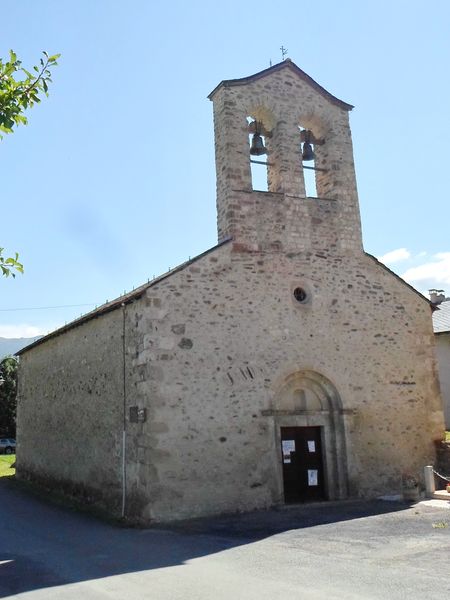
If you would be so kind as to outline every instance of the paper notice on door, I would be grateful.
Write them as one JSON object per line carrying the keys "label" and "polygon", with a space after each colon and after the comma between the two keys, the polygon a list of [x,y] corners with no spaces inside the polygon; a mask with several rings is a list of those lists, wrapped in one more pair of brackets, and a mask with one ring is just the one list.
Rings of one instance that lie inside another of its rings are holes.
{"label": "paper notice on door", "polygon": [[311,486],[318,486],[318,471],[316,470],[308,470],[308,485]]}
{"label": "paper notice on door", "polygon": [[295,452],[295,440],[283,440],[282,442],[282,446],[283,454],[288,454],[291,452]]}
{"label": "paper notice on door", "polygon": [[307,442],[308,446],[308,451],[311,453],[315,453],[316,449],[315,448],[315,441],[309,441]]}
{"label": "paper notice on door", "polygon": [[291,452],[295,452],[295,440],[282,440],[282,445],[283,463],[286,464],[290,464],[291,462]]}

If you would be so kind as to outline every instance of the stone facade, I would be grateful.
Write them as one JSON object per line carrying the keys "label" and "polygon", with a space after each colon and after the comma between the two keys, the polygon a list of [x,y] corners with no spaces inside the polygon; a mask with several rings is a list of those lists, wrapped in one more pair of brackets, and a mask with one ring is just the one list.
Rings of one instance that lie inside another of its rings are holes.
{"label": "stone facade", "polygon": [[[420,475],[424,465],[434,461],[434,441],[442,438],[443,414],[435,370],[434,343],[429,302],[363,250],[348,112],[351,106],[333,97],[288,60],[251,78],[222,82],[210,96],[214,103],[217,177],[218,246],[158,279],[64,327],[22,351],[19,383],[17,476],[59,487],[107,509],[112,515],[148,522],[266,507],[284,502],[286,484],[281,440],[282,428],[320,428],[324,496],[330,500],[398,492],[403,471]],[[268,192],[253,191],[250,167],[248,117],[263,125],[268,152]],[[318,198],[306,198],[300,153],[301,125],[324,143],[314,146]]]}
{"label": "stone facade", "polygon": [[437,360],[441,394],[443,402],[444,414],[446,429],[450,431],[450,331],[450,298],[445,297],[443,290],[431,289],[430,291],[430,300],[435,310],[433,312],[433,327],[435,335],[435,339]]}
{"label": "stone facade", "polygon": [[450,431],[450,331],[435,333],[436,350],[439,372],[440,387],[443,401],[445,422],[446,429]]}

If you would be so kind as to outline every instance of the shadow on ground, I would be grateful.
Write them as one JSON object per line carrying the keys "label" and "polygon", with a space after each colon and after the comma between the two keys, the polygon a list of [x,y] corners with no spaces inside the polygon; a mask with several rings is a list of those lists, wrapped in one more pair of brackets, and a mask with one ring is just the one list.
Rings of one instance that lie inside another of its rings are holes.
{"label": "shadow on ground", "polygon": [[183,564],[189,560],[253,542],[278,533],[403,510],[409,505],[379,501],[365,502],[325,503],[292,507],[282,510],[260,511],[237,515],[185,521],[163,527],[159,526],[147,529],[127,529],[97,520],[91,516],[50,504],[18,487],[13,480],[5,478],[0,481],[0,529],[0,597],[55,586]]}
{"label": "shadow on ground", "polygon": [[305,504],[290,505],[268,510],[206,518],[179,521],[163,528],[188,534],[203,534],[242,540],[246,542],[258,540],[287,531],[313,527],[333,523],[401,511],[412,506],[408,503],[383,501],[379,500],[358,500],[341,502],[324,502]]}

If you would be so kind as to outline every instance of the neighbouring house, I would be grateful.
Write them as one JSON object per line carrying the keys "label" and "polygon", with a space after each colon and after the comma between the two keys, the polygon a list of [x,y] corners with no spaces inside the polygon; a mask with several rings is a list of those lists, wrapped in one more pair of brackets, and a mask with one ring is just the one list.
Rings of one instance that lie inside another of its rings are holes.
{"label": "neighbouring house", "polygon": [[[404,471],[420,477],[424,465],[434,462],[434,440],[442,439],[444,424],[434,353],[431,302],[363,250],[349,118],[350,104],[337,99],[288,59],[252,76],[221,82],[208,97],[213,101],[217,181],[218,245],[160,277],[66,325],[20,351],[17,476],[43,486],[52,486],[105,509],[112,515],[148,522],[259,508],[285,503],[373,496],[399,491]],[[265,190],[258,191],[256,169],[263,170]]]}
{"label": "neighbouring house", "polygon": [[446,298],[442,290],[431,289],[430,292],[430,300],[437,310],[433,311],[433,327],[435,335],[439,377],[444,409],[444,413],[446,429],[450,431],[450,298]]}

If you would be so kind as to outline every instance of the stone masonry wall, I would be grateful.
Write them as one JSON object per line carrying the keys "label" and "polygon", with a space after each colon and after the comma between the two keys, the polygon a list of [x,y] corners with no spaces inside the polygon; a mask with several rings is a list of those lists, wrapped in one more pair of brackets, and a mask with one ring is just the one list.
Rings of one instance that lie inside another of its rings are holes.
{"label": "stone masonry wall", "polygon": [[342,236],[345,236],[349,245],[358,240],[358,232],[350,229],[346,233],[344,226],[340,224],[342,218],[340,214],[339,203],[335,200],[308,198],[301,199],[271,192],[243,192],[236,195],[239,206],[239,226],[240,234],[233,240],[243,249],[263,251],[282,251],[290,253],[314,248],[316,252],[338,251],[343,244]]}
{"label": "stone masonry wall", "polygon": [[[261,158],[269,164],[269,192],[282,195],[284,204],[291,208],[303,206],[297,199],[306,199],[301,154],[299,125],[311,129],[316,138],[324,140],[324,144],[315,146],[315,166],[322,170],[316,172],[317,195],[326,204],[336,201],[333,210],[335,218],[327,223],[328,233],[333,236],[341,250],[362,250],[360,219],[348,110],[332,102],[298,76],[287,61],[282,69],[244,85],[230,86],[224,85],[213,93],[216,158],[218,233],[219,241],[231,236],[234,240],[248,245],[249,249],[256,250],[262,249],[254,235],[259,225],[257,217],[265,211],[253,210],[248,204],[254,202],[264,203],[263,194],[251,195],[252,188],[247,117],[261,121],[270,134],[266,139],[268,155]],[[296,232],[301,238],[308,237],[317,225],[317,216],[299,208],[301,218],[293,221]]]}
{"label": "stone masonry wall", "polygon": [[[426,301],[368,256],[317,252],[245,252],[231,241],[147,289],[145,296],[125,307],[126,397],[126,516],[147,522],[270,506],[283,502],[283,486],[280,472],[281,458],[277,438],[280,423],[270,410],[281,405],[280,391],[289,376],[305,369],[324,375],[338,390],[344,410],[348,495],[367,496],[399,491],[401,472],[421,474],[422,466],[434,462],[433,441],[442,438],[443,420],[436,381],[430,308]],[[98,505],[115,515],[120,514],[123,400],[123,309],[118,309],[41,344],[22,355],[20,376],[18,476],[54,486]],[[130,423],[129,407],[147,408],[146,422]],[[298,285],[308,291],[308,302],[299,304],[291,294]],[[284,417],[283,425],[298,425],[296,416]]]}
{"label": "stone masonry wall", "polygon": [[[285,378],[299,370],[309,369],[326,376],[337,388],[346,411],[352,416],[346,419],[346,433],[349,491],[351,496],[366,496],[399,491],[402,471],[421,475],[422,467],[434,458],[433,440],[442,438],[442,411],[434,372],[433,339],[430,308],[427,302],[369,257],[345,255],[324,256],[313,252],[281,253],[245,253],[231,243],[147,290],[146,299],[129,308],[135,321],[134,402],[148,411],[147,423],[129,425],[128,440],[134,463],[129,465],[130,498],[143,520],[162,520],[266,506],[282,502],[282,482],[279,476],[280,453],[276,443],[276,421],[265,412],[277,403],[277,396]],[[301,305],[293,298],[292,291],[299,284],[310,293],[310,302]]]}
{"label": "stone masonry wall", "polygon": [[102,506],[116,515],[121,503],[121,457],[123,410],[122,393],[123,385],[122,327],[121,310],[88,322],[40,345],[21,356],[19,372],[17,476],[22,479],[30,479],[39,484]]}

